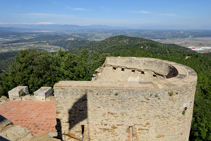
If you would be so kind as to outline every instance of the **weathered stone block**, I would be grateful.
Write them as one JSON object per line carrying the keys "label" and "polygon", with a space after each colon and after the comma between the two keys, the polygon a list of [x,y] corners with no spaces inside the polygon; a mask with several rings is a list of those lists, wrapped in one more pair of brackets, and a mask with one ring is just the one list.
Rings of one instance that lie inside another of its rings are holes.
{"label": "weathered stone block", "polygon": [[41,88],[34,92],[34,99],[37,100],[41,101],[45,101],[48,96],[52,95],[52,88],[50,87],[41,87]]}
{"label": "weathered stone block", "polygon": [[28,86],[18,86],[14,88],[8,92],[8,93],[10,100],[16,99],[22,96],[20,95],[23,93],[25,94],[23,95],[28,95],[29,94],[28,90]]}

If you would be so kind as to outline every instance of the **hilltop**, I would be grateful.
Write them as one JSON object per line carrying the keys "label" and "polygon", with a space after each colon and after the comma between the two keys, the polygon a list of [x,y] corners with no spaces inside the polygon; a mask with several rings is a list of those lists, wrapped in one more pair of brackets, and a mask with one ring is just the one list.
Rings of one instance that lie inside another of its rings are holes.
{"label": "hilltop", "polygon": [[79,45],[81,46],[86,45],[92,43],[94,43],[94,41],[91,41],[82,39],[74,38],[69,38],[71,39],[67,39],[54,42],[50,43],[50,45],[59,46],[65,48],[63,49],[68,49],[68,50],[76,46],[80,46]]}
{"label": "hilltop", "polygon": [[[164,44],[147,39],[136,37],[129,37],[120,35],[106,39],[102,41],[89,43],[85,45],[70,47],[70,51],[65,51],[59,50],[57,53],[41,52],[34,50],[22,50],[16,57],[13,65],[10,66],[9,70],[5,72],[0,78],[0,95],[7,95],[7,92],[18,85],[29,86],[30,92],[31,93],[42,86],[53,86],[57,82],[61,80],[91,80],[92,74],[94,74],[94,70],[103,64],[107,56],[137,57],[146,57],[163,59],[183,64],[192,68],[198,73],[198,79],[196,91],[192,124],[190,136],[190,140],[210,140],[211,138],[210,131],[211,133],[211,60],[211,54],[200,54],[183,47],[173,44]],[[72,41],[71,39],[66,42]]]}
{"label": "hilltop", "polygon": [[75,54],[81,49],[88,49],[90,53],[98,52],[101,53],[112,53],[116,51],[121,50],[135,48],[140,49],[144,51],[147,51],[156,52],[160,54],[165,52],[169,50],[170,48],[173,52],[173,50],[177,52],[186,51],[191,52],[190,50],[185,48],[178,45],[172,44],[165,44],[154,41],[148,39],[137,37],[130,37],[122,35],[118,35],[120,36],[111,37],[99,42],[94,42],[84,46],[76,46],[71,48],[70,51],[71,52]]}

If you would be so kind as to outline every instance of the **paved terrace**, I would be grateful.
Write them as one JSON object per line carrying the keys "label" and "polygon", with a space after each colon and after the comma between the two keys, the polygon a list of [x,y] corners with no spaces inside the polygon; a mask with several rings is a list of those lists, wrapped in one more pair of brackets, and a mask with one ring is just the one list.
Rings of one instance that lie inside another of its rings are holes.
{"label": "paved terrace", "polygon": [[2,115],[12,122],[13,122],[14,125],[21,125],[21,126],[26,128],[30,131],[31,131],[34,136],[40,135],[40,134],[55,130],[56,122],[56,107],[55,105],[56,101],[25,101],[15,100],[11,100],[0,106],[0,115]]}

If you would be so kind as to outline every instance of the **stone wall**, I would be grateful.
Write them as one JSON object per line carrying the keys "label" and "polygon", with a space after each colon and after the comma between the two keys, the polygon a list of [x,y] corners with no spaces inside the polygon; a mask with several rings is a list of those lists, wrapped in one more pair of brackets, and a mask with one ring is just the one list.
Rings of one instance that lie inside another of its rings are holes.
{"label": "stone wall", "polygon": [[57,118],[61,123],[61,131],[63,135],[63,140],[79,140],[114,141],[118,140],[123,141],[129,141],[133,140],[142,141],[154,140],[159,141],[167,141],[171,140],[178,141],[188,141],[191,124],[197,78],[195,71],[188,67],[175,63],[163,60],[163,64],[169,64],[175,68],[178,75],[170,78],[157,81],[120,82],[96,81],[61,81],[54,85],[54,95],[57,102]]}
{"label": "stone wall", "polygon": [[[190,87],[182,87],[178,89],[169,89],[156,90],[154,89],[150,90],[128,89],[89,89],[88,94],[88,118],[89,124],[90,140],[109,140],[107,141],[116,140],[124,140],[130,141],[130,139],[139,141],[150,140],[171,141],[169,140],[187,141],[189,136],[193,107],[195,87],[194,85]],[[182,114],[186,106],[187,108],[184,115]],[[132,132],[128,131],[131,126],[132,128]],[[173,93],[173,96],[169,96],[170,93]]]}
{"label": "stone wall", "polygon": [[[56,110],[57,120],[59,120],[60,123],[61,121],[61,128],[64,140],[68,140],[71,136],[71,138],[75,138],[81,140],[82,138],[82,126],[83,124],[86,129],[85,130],[86,132],[88,131],[87,127],[88,123],[87,118],[88,117],[87,113],[87,91],[86,89],[70,88],[58,88],[54,89],[55,98],[57,102],[56,106]],[[87,133],[86,133],[84,133],[85,137]]]}

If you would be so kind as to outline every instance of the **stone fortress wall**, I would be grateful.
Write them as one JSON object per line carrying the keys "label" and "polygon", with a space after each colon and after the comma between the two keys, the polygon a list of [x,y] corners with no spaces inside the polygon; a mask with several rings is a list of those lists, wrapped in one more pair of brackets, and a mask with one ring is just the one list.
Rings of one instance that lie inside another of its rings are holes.
{"label": "stone fortress wall", "polygon": [[92,81],[61,81],[54,85],[54,96],[57,101],[57,119],[61,124],[61,131],[63,135],[63,140],[72,140],[115,141],[119,140],[124,141],[143,141],[147,140],[154,141],[167,141],[171,140],[178,141],[188,141],[191,124],[193,109],[195,92],[197,80],[197,75],[193,69],[176,63],[163,60],[149,58],[119,57],[107,57],[103,66],[97,69]]}

